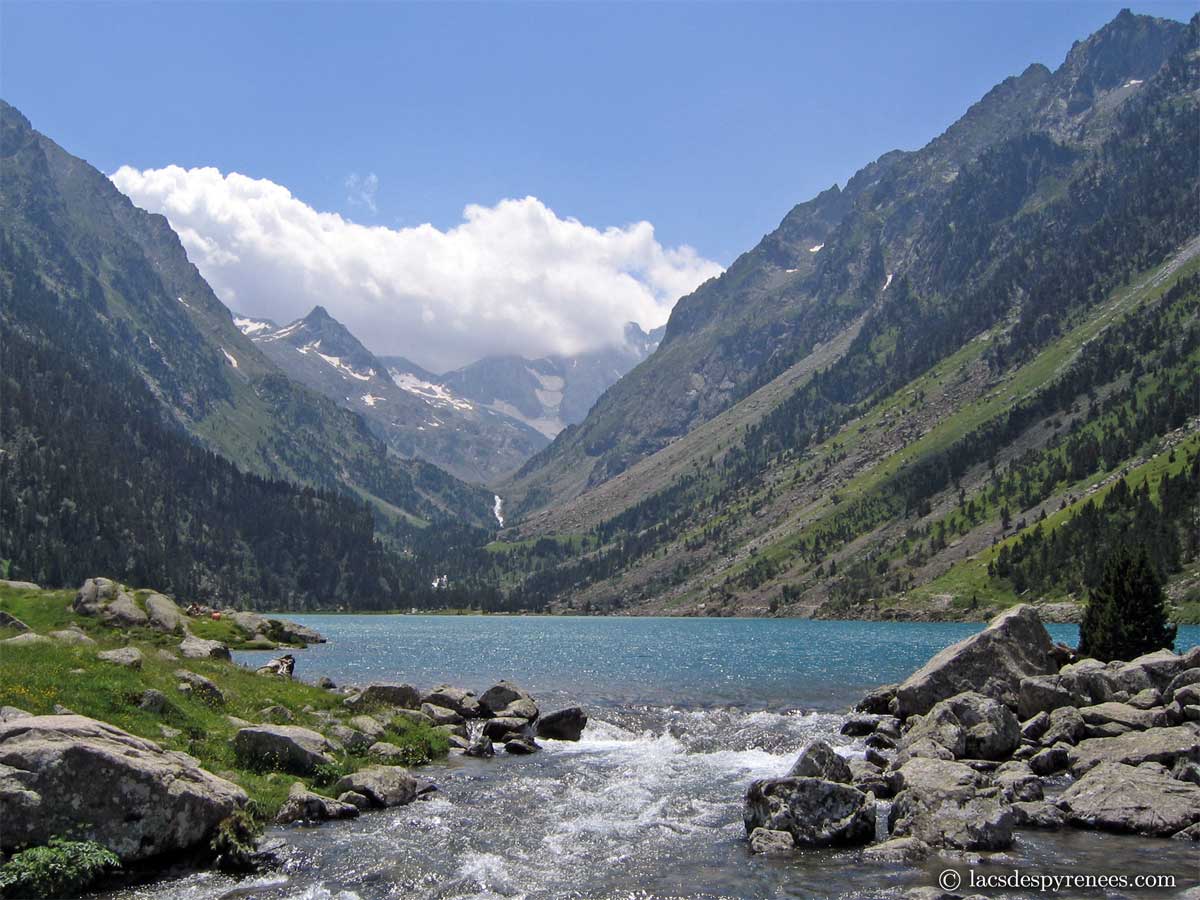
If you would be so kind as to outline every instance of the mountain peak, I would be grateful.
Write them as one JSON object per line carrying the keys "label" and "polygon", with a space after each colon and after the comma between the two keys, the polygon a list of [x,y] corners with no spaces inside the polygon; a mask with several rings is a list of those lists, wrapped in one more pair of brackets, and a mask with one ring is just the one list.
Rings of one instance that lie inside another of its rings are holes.
{"label": "mountain peak", "polygon": [[317,305],[310,311],[308,315],[304,317],[304,321],[311,323],[330,322],[337,322],[322,305]]}

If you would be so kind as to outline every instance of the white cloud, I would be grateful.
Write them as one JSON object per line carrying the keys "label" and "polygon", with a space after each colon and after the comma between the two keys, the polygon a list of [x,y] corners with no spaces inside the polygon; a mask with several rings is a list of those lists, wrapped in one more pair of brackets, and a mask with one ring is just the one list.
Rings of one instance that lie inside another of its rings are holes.
{"label": "white cloud", "polygon": [[674,302],[722,269],[687,246],[663,248],[648,221],[600,230],[557,215],[534,197],[504,200],[491,207],[469,205],[460,224],[443,232],[429,224],[399,229],[361,226],[334,213],[317,212],[277,184],[211,168],[138,170],[125,166],[110,177],[139,206],[164,214],[181,237],[190,257],[223,301],[240,313],[288,322],[321,303],[378,354],[402,354],[437,371],[452,368],[490,354],[514,353],[526,356],[579,352],[620,342],[625,321],[635,321],[648,328],[664,323]]}
{"label": "white cloud", "polygon": [[352,173],[346,178],[345,185],[347,192],[347,202],[352,206],[362,206],[367,208],[373,213],[377,212],[376,199],[379,183],[379,179],[375,173],[370,173],[365,176],[360,176],[356,173]]}

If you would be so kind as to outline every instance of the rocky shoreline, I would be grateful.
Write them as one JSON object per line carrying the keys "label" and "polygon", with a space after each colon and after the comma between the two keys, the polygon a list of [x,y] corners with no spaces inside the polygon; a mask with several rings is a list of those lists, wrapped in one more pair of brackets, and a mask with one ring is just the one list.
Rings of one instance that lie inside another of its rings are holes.
{"label": "rocky shoreline", "polygon": [[932,854],[955,856],[1006,851],[1021,829],[1083,828],[1190,841],[1200,840],[1200,646],[1180,655],[1165,649],[1127,661],[1078,660],[1070,648],[1052,643],[1034,606],[1024,605],[1005,611],[980,632],[940,652],[900,684],[881,687],[864,696],[841,730],[855,741],[847,758],[821,740],[804,745],[790,771],[781,777],[756,780],[747,788],[743,820],[752,852],[786,855],[801,847],[861,846],[864,859],[916,865]]}
{"label": "rocky shoreline", "polygon": [[[160,593],[131,591],[113,581],[89,578],[67,608],[71,625],[41,634],[7,611],[0,627],[18,633],[0,645],[39,666],[39,652],[68,656],[74,668],[61,672],[66,680],[117,674],[125,685],[124,712],[161,732],[163,742],[59,705],[33,712],[13,705],[0,706],[0,862],[62,839],[91,842],[114,853],[121,863],[115,878],[144,880],[171,867],[214,867],[233,872],[257,871],[275,864],[270,846],[258,842],[262,824],[305,824],[356,817],[369,810],[405,805],[434,794],[438,787],[417,768],[430,760],[430,741],[440,742],[441,752],[490,760],[500,748],[513,757],[537,753],[540,740],[578,741],[588,721],[583,710],[575,706],[543,714],[533,697],[518,686],[502,680],[481,694],[444,684],[423,691],[412,685],[377,683],[339,688],[326,678],[316,687],[293,680],[295,659],[288,653],[252,671],[233,664],[228,644],[194,635],[188,624],[212,619],[211,610],[190,615]],[[191,753],[163,745],[203,746],[207,735],[181,733],[188,709],[203,709],[228,735],[231,769],[210,771]],[[315,631],[281,620],[237,613],[227,614],[244,632],[298,643],[324,641]],[[288,792],[276,808],[265,808],[242,783],[275,785]],[[252,714],[246,710],[251,694],[278,698]],[[172,681],[155,688],[145,687],[151,671]],[[99,709],[112,699],[89,693],[85,699]],[[61,592],[41,592],[46,604],[62,603]],[[12,590],[39,591],[36,585],[4,585]]]}

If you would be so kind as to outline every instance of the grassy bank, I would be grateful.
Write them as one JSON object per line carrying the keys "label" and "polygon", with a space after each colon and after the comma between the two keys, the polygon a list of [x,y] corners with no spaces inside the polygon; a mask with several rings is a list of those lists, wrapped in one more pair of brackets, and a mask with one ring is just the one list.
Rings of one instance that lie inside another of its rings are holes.
{"label": "grassy bank", "polygon": [[[241,785],[251,797],[253,814],[265,820],[274,816],[292,783],[299,780],[322,793],[340,776],[371,763],[365,756],[338,751],[334,765],[305,778],[250,768],[234,754],[232,739],[240,726],[233,718],[259,724],[264,708],[280,705],[291,712],[291,723],[325,733],[338,722],[367,710],[347,711],[340,694],[291,679],[263,676],[227,661],[182,659],[177,652],[180,637],[140,628],[118,629],[70,611],[74,591],[29,591],[0,587],[0,609],[17,617],[39,634],[75,626],[95,641],[95,645],[56,641],[2,646],[0,650],[0,705],[14,706],[33,714],[52,714],[57,706],[110,723],[171,750],[180,750],[197,758],[203,767]],[[405,749],[411,764],[419,764],[447,754],[447,736],[429,726],[381,719],[389,731],[383,739]],[[180,668],[211,679],[225,695],[225,703],[209,705],[196,693],[188,695],[178,690]],[[126,668],[97,658],[100,651],[127,646],[138,647],[145,657],[140,669]],[[138,708],[139,698],[148,688],[163,692],[167,700],[160,714]],[[223,622],[205,622],[189,619],[189,626],[198,636],[217,637]],[[0,639],[16,636],[16,630],[0,628]]]}

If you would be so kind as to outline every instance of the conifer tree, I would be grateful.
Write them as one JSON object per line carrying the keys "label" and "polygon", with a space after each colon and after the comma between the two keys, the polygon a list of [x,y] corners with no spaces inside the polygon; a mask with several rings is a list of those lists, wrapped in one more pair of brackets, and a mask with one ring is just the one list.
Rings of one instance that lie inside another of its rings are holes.
{"label": "conifer tree", "polygon": [[1147,652],[1174,646],[1177,628],[1168,622],[1161,582],[1144,545],[1134,549],[1122,544],[1112,552],[1106,560],[1099,585],[1091,592],[1080,630],[1079,653],[1104,661],[1119,659],[1128,660]]}

